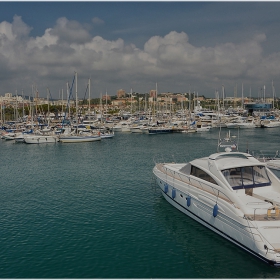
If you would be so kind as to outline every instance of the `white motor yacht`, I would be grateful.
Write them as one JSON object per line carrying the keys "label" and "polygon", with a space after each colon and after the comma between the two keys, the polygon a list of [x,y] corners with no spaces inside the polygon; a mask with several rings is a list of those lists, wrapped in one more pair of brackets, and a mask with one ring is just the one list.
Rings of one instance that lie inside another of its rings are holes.
{"label": "white motor yacht", "polygon": [[234,152],[229,151],[225,152],[219,152],[203,158],[193,160],[188,163],[157,163],[153,169],[156,181],[164,197],[169,203],[188,216],[260,259],[275,266],[280,266],[280,180],[267,166],[265,162],[261,162],[248,153]]}
{"label": "white motor yacht", "polygon": [[261,127],[267,128],[271,128],[278,127],[280,126],[280,121],[276,120],[271,119],[273,120],[265,119],[267,120],[262,120],[261,123]]}
{"label": "white motor yacht", "polygon": [[29,135],[27,134],[23,136],[24,142],[28,144],[34,144],[51,143],[55,143],[59,141],[59,140],[58,136],[54,135],[37,135],[31,134]]}

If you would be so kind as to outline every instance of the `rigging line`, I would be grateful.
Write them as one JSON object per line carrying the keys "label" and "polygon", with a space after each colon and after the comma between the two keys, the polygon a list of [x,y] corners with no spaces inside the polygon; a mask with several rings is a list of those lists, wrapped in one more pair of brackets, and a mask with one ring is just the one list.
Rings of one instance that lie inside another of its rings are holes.
{"label": "rigging line", "polygon": [[85,99],[88,89],[89,85],[87,83],[87,87],[84,95],[83,101],[85,101]]}
{"label": "rigging line", "polygon": [[87,93],[89,86],[89,84],[87,84],[87,87],[85,93],[84,98],[84,100]]}
{"label": "rigging line", "polygon": [[[69,94],[67,102],[67,105],[65,109],[65,112],[63,120],[64,121],[65,121],[67,111],[70,105],[70,97],[72,93],[74,83],[75,79],[75,75],[74,75],[71,87],[70,89],[69,85],[68,83]],[[63,121],[63,123],[64,126],[64,122]]]}
{"label": "rigging line", "polygon": [[48,91],[50,96],[51,97],[49,101],[53,102],[52,103],[53,106],[54,104],[54,99],[53,99],[50,91],[48,87]]}

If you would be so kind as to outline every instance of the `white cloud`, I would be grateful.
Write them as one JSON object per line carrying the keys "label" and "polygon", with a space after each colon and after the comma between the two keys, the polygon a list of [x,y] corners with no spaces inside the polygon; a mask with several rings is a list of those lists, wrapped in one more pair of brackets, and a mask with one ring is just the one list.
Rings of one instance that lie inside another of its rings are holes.
{"label": "white cloud", "polygon": [[101,19],[97,17],[94,17],[92,20],[93,23],[97,25],[101,25],[104,24],[104,21]]}
{"label": "white cloud", "polygon": [[[65,18],[58,19],[55,27],[46,29],[43,35],[35,38],[29,36],[31,29],[16,15],[12,23],[4,22],[0,23],[0,44],[1,50],[0,61],[2,66],[1,73],[16,75],[17,83],[22,87],[30,88],[32,82],[37,80],[37,84],[46,87],[55,86],[57,90],[65,85],[66,80],[70,80],[75,70],[82,79],[91,76],[96,88],[111,88],[111,94],[115,94],[118,89],[133,86],[136,91],[145,92],[150,90],[151,84],[158,82],[162,91],[187,91],[189,83],[195,84],[200,93],[205,95],[214,92],[214,88],[223,84],[239,81],[246,82],[265,80],[269,82],[280,75],[280,53],[274,53],[264,57],[261,45],[267,40],[265,34],[259,34],[243,42],[236,44],[230,42],[212,47],[197,47],[191,44],[186,33],[173,31],[163,36],[153,36],[145,44],[143,49],[139,49],[134,44],[126,45],[122,38],[112,41],[106,40],[100,36],[91,37],[88,29],[76,21],[70,21]],[[2,79],[2,90],[11,91],[10,87],[15,86],[9,82]]]}
{"label": "white cloud", "polygon": [[43,49],[44,47],[48,47],[52,45],[56,45],[59,37],[55,35],[52,35],[50,34],[52,29],[51,28],[47,28],[49,29],[46,29],[44,35],[41,37],[36,37],[35,39],[31,38],[30,39],[28,43],[28,48],[33,49],[31,48],[36,48]]}
{"label": "white cloud", "polygon": [[52,29],[51,34],[59,37],[60,41],[70,43],[74,41],[75,42],[82,44],[90,40],[90,35],[89,33],[79,22],[75,21],[70,21],[64,17],[57,19],[57,21],[56,26]]}
{"label": "white cloud", "polygon": [[12,26],[13,25],[5,21],[1,23],[0,24],[0,39],[3,40],[7,39],[11,41],[15,39],[15,35],[13,33]]}
{"label": "white cloud", "polygon": [[20,16],[15,15],[13,19],[12,30],[14,35],[18,38],[22,38],[27,37],[32,29],[32,28],[25,24],[22,20]]}

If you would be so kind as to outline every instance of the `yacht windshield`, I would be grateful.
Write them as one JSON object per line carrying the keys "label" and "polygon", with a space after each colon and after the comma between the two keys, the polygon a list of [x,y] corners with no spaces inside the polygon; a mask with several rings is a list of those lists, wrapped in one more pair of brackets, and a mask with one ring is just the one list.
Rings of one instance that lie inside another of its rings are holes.
{"label": "yacht windshield", "polygon": [[234,189],[239,189],[257,187],[267,186],[271,184],[271,182],[264,166],[248,166],[244,167],[240,167],[223,170],[222,171],[223,174],[226,179],[232,187]]}

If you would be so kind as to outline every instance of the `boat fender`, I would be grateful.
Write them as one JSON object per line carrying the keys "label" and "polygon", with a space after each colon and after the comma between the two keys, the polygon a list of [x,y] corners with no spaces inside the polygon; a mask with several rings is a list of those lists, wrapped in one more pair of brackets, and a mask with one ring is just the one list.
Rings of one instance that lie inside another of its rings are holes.
{"label": "boat fender", "polygon": [[187,199],[187,206],[189,207],[191,204],[191,196],[188,196]]}
{"label": "boat fender", "polygon": [[176,196],[176,189],[172,189],[172,198],[174,199]]}
{"label": "boat fender", "polygon": [[165,184],[164,187],[164,192],[167,193],[168,191],[168,184]]}
{"label": "boat fender", "polygon": [[216,203],[213,209],[213,215],[215,218],[218,214],[218,209],[219,209],[217,204]]}

